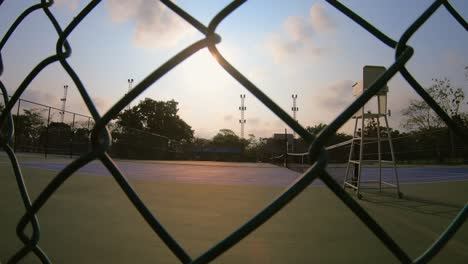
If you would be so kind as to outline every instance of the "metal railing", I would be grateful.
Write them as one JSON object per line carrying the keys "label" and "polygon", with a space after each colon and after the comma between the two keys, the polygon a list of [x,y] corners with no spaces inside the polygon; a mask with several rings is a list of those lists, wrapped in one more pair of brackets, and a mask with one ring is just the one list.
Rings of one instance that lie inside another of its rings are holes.
{"label": "metal railing", "polygon": [[[125,96],[117,102],[102,117],[98,112],[85,86],[67,60],[71,55],[71,48],[67,39],[74,30],[93,10],[102,1],[91,1],[63,30],[49,9],[53,1],[43,0],[24,11],[15,21],[0,42],[0,52],[19,24],[31,13],[42,10],[51,22],[58,36],[56,53],[42,60],[25,78],[9,99],[4,85],[0,81],[0,86],[5,105],[0,117],[1,136],[0,141],[1,145],[8,155],[18,183],[20,193],[26,212],[19,220],[17,227],[17,235],[24,245],[9,259],[9,263],[16,263],[32,251],[43,264],[51,262],[39,245],[40,232],[37,214],[66,180],[81,167],[94,160],[100,160],[109,171],[122,190],[152,229],[182,263],[207,263],[221,255],[267,221],[298,195],[315,180],[320,179],[373,233],[401,263],[426,263],[434,257],[454,235],[465,221],[468,214],[468,204],[464,206],[449,226],[429,248],[416,259],[412,259],[395,241],[326,171],[327,161],[323,144],[357,111],[378,92],[380,88],[399,72],[409,84],[457,135],[467,140],[468,134],[442,110],[405,67],[415,51],[406,43],[414,34],[439,8],[445,8],[464,29],[468,29],[467,23],[447,1],[439,0],[432,3],[408,28],[399,40],[392,39],[340,2],[331,0],[326,1],[386,45],[395,50],[395,60],[379,78],[360,96],[339,115],[316,137],[312,135],[224,58],[215,46],[222,41],[216,30],[220,23],[243,4],[245,0],[234,0],[218,13],[207,26],[203,24],[172,2],[167,0],[160,1],[205,36],[182,50],[147,76]],[[129,184],[123,174],[107,153],[110,143],[110,135],[105,126],[134,99],[163,76],[192,55],[204,48],[208,49],[219,65],[289,126],[310,145],[309,154],[313,165],[292,185],[279,195],[268,205],[236,230],[199,256],[190,256],[186,251],[163,226],[145,205],[138,195]],[[34,201],[30,200],[17,159],[11,145],[14,134],[14,126],[11,113],[20,96],[43,69],[58,61],[73,81],[93,118],[96,123],[92,132],[92,149],[73,161],[55,176]],[[32,228],[32,235],[26,235],[25,229],[30,224]],[[0,74],[3,74],[3,65],[0,59]]]}

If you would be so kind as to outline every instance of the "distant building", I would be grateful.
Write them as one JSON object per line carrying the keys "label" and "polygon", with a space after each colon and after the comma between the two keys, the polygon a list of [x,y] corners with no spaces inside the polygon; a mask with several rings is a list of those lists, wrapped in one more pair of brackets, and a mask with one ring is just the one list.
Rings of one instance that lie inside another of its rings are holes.
{"label": "distant building", "polygon": [[[306,152],[308,148],[304,141],[299,138],[294,138],[293,134],[278,133],[274,133],[272,137],[266,139],[265,151],[272,156],[282,155],[286,151],[286,147],[288,148],[288,152]],[[287,144],[285,139],[285,138],[287,139]],[[292,148],[294,143],[294,149]]]}
{"label": "distant building", "polygon": [[292,141],[293,138],[293,134],[278,133],[274,133],[272,139],[277,140],[282,140],[284,141],[285,139],[285,135],[288,140],[288,141]]}

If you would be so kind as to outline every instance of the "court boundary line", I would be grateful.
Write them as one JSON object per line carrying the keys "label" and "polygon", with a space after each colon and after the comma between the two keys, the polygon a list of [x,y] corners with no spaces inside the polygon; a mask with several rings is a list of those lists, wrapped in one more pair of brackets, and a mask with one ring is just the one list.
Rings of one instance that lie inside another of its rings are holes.
{"label": "court boundary line", "polygon": [[[442,183],[459,182],[468,181],[468,177],[467,179],[462,179],[442,181],[432,181],[410,182],[405,182],[405,180],[401,180],[400,184],[408,185],[413,184],[423,184]],[[130,179],[135,180],[145,180],[165,182],[171,182],[191,184],[213,184],[213,182],[207,182],[203,183],[195,182],[183,181],[176,180],[172,181],[156,179],[146,179],[136,178],[130,177]],[[78,171],[73,175],[78,174],[90,176],[107,177],[109,176],[112,177],[112,175],[98,174],[94,174],[87,172],[80,172]],[[60,170],[49,168],[40,167],[34,166],[24,166],[20,165],[22,167],[34,169],[41,169],[54,172],[60,172]],[[318,180],[311,183],[310,186],[325,186],[324,182]],[[259,184],[255,186],[280,186],[272,184],[270,185],[265,184],[261,185]],[[239,185],[255,185],[253,184],[236,184]],[[302,174],[297,173],[299,177]],[[321,184],[312,184],[317,182]],[[342,181],[335,181],[339,183]],[[432,178],[438,178],[437,176]],[[282,167],[277,167],[280,168]]]}

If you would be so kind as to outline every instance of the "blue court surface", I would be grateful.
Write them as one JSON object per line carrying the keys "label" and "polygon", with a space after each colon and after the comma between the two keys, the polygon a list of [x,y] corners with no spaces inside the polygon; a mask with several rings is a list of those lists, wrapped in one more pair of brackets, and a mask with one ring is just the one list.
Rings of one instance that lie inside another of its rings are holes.
{"label": "blue court surface", "polygon": [[[286,186],[295,181],[301,174],[285,168],[263,163],[240,163],[218,162],[189,161],[185,162],[146,162],[116,161],[117,166],[128,179],[141,180],[169,181],[173,182],[207,184],[234,185]],[[425,166],[423,167],[397,167],[400,184],[427,183],[468,180],[468,167],[449,167]],[[78,170],[78,173],[83,174],[110,177],[110,173],[100,162],[95,161]],[[67,164],[66,162],[42,162],[21,162],[22,167],[37,168],[58,171],[62,170]],[[346,166],[339,166],[326,169],[339,183],[343,182]],[[379,168],[372,167],[363,169],[362,180],[365,181],[378,179]],[[382,179],[391,183],[395,183],[392,168],[386,168],[382,170]],[[311,185],[324,185],[318,179]]]}

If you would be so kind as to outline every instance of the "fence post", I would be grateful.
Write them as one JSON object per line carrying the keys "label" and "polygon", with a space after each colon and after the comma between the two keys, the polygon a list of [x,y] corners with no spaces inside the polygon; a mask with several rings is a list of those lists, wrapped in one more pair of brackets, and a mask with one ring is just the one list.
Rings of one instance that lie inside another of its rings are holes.
{"label": "fence post", "polygon": [[48,137],[50,120],[51,108],[52,107],[49,107],[48,114],[47,125],[46,129],[45,142],[45,150],[44,155],[45,153],[45,158],[47,158],[48,150]]}
{"label": "fence post", "polygon": [[73,156],[73,140],[74,134],[75,118],[76,114],[74,113],[73,112],[73,117],[71,130],[70,147],[70,158],[74,157]]}
{"label": "fence post", "polygon": [[17,148],[19,137],[18,139],[19,125],[19,116],[21,101],[21,99],[19,99],[18,102],[17,113],[15,123],[15,131],[14,129],[15,136],[14,151],[15,153],[17,152]]}

